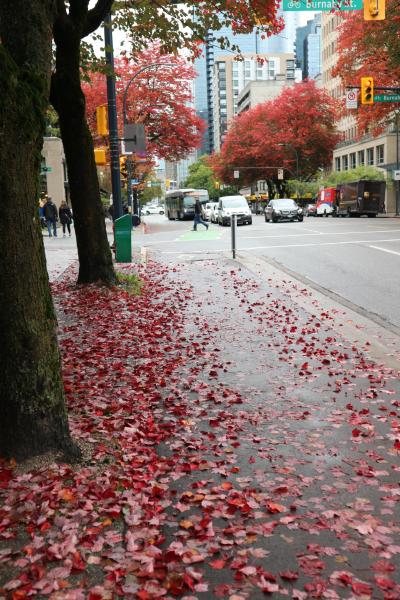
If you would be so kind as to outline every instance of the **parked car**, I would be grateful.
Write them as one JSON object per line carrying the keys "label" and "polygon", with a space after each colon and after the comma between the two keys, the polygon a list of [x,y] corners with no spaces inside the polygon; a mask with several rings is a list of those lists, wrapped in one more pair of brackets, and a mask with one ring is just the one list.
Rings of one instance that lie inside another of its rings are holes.
{"label": "parked car", "polygon": [[223,226],[231,224],[231,215],[236,215],[237,220],[237,224],[252,224],[252,214],[244,196],[238,195],[228,196],[220,198],[218,210],[218,223]]}
{"label": "parked car", "polygon": [[206,202],[202,207],[203,220],[211,221],[211,216],[213,209],[214,205],[217,205],[218,207],[218,203],[212,202]]}
{"label": "parked car", "polygon": [[218,223],[218,210],[219,204],[218,202],[214,202],[213,201],[212,206],[210,213],[210,221],[213,223]]}
{"label": "parked car", "polygon": [[282,220],[299,221],[303,221],[303,209],[299,207],[293,199],[287,198],[283,198],[279,199],[275,199],[270,201],[265,209],[265,222],[271,221],[275,223]]}
{"label": "parked car", "polygon": [[147,215],[156,214],[163,215],[165,211],[164,212],[164,207],[159,205],[147,205],[143,206],[142,211],[141,211],[143,215]]}
{"label": "parked car", "polygon": [[307,204],[307,206],[305,208],[305,215],[308,216],[316,216],[317,212],[317,208],[315,204]]}

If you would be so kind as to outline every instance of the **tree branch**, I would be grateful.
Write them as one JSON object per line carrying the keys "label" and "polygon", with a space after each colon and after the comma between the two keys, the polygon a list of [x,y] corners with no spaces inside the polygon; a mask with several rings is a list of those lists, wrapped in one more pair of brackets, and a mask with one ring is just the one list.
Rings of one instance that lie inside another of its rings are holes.
{"label": "tree branch", "polygon": [[83,38],[92,33],[100,26],[106,15],[110,12],[114,0],[98,0],[94,8],[88,11],[85,24],[83,28],[82,37]]}

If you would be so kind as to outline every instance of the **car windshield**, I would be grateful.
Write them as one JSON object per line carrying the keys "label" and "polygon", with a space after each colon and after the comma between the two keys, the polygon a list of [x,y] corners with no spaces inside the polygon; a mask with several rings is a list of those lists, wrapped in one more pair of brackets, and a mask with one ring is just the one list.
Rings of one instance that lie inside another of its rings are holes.
{"label": "car windshield", "polygon": [[247,203],[245,199],[243,198],[234,198],[227,200],[223,201],[223,207],[226,208],[230,208],[247,207]]}
{"label": "car windshield", "polygon": [[297,206],[293,200],[285,199],[283,199],[276,202],[273,205],[274,207],[280,209],[292,209],[297,208]]}

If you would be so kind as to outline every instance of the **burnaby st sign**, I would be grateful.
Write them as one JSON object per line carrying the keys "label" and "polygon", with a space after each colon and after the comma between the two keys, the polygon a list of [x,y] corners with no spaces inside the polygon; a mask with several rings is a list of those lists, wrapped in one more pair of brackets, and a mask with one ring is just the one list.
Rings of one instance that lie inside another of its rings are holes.
{"label": "burnaby st sign", "polygon": [[363,0],[283,0],[282,8],[286,11],[323,11],[346,10],[363,10]]}

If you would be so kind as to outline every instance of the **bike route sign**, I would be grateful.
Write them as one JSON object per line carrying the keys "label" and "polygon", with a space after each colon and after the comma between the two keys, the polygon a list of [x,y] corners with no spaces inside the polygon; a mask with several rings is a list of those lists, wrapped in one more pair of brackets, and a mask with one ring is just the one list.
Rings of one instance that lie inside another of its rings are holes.
{"label": "bike route sign", "polygon": [[283,0],[282,8],[286,11],[318,11],[351,10],[363,10],[363,0]]}

